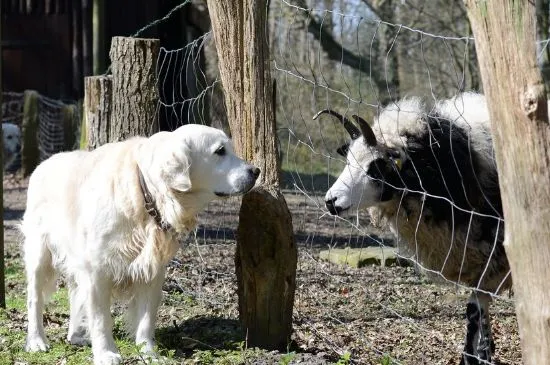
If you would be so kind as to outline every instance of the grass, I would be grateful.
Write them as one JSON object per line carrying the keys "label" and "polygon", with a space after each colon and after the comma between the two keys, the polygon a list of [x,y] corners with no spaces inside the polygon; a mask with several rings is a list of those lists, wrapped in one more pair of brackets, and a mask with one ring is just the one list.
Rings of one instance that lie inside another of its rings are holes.
{"label": "grass", "polygon": [[[61,364],[70,365],[91,364],[92,352],[89,346],[80,347],[69,344],[65,341],[69,316],[68,289],[62,286],[52,296],[46,307],[44,318],[46,335],[51,346],[48,352],[27,353],[24,349],[26,334],[26,312],[25,279],[24,271],[20,257],[8,255],[6,261],[6,276],[7,298],[6,309],[0,309],[0,365],[16,364],[57,365]],[[267,363],[290,364],[297,355],[293,352],[278,354],[255,348],[247,348],[246,343],[240,340],[241,335],[234,320],[227,320],[196,316],[191,320],[187,321],[184,327],[194,327],[194,333],[189,335],[178,328],[163,323],[156,334],[159,345],[156,350],[160,356],[154,364],[210,364],[231,365],[255,363],[255,360],[277,357]],[[115,315],[114,328],[115,341],[124,360],[124,364],[151,364],[153,360],[142,355],[136,345],[124,335],[122,318]],[[195,301],[192,297],[175,291],[165,296],[164,302],[167,306],[190,307],[190,316]],[[220,339],[224,339],[224,343],[216,344]]]}
{"label": "grass", "polygon": [[[68,344],[65,340],[67,329],[69,308],[68,293],[65,287],[59,288],[52,296],[46,307],[45,316],[45,331],[51,346],[48,352],[29,353],[24,351],[26,332],[26,315],[25,278],[20,257],[7,257],[6,262],[6,285],[7,289],[6,309],[0,309],[0,365],[17,363],[42,365],[57,364],[75,365],[91,363],[91,347],[79,347]],[[115,334],[119,334],[116,342],[124,359],[132,359],[138,363],[148,363],[147,359],[142,358],[136,345],[122,336],[121,325],[115,327]],[[161,353],[167,357],[163,363],[178,363],[170,359],[174,354],[164,349]]]}

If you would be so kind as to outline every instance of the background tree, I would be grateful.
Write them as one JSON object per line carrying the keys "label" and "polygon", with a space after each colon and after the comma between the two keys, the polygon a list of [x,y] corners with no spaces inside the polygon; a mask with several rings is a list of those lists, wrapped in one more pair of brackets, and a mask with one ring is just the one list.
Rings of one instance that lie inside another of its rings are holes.
{"label": "background tree", "polygon": [[208,2],[212,22],[213,32],[218,52],[219,67],[233,140],[238,154],[261,169],[261,174],[256,188],[243,197],[240,209],[235,262],[239,297],[239,317],[247,338],[248,346],[282,350],[288,347],[292,328],[292,313],[296,280],[297,248],[294,239],[292,221],[286,202],[279,188],[279,165],[275,135],[274,99],[269,58],[269,47],[266,35],[267,13],[266,1],[249,0],[236,2]]}

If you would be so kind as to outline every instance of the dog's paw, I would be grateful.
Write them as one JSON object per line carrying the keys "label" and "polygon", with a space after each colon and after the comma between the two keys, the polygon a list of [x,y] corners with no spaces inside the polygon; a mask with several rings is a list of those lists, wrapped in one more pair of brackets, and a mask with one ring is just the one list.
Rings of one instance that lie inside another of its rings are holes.
{"label": "dog's paw", "polygon": [[145,354],[151,353],[154,354],[155,352],[155,342],[151,340],[144,340],[142,341],[136,341],[136,346],[140,349],[140,353]]}
{"label": "dog's paw", "polygon": [[157,362],[161,357],[155,350],[155,345],[154,341],[147,341],[149,342],[136,343],[140,350],[141,357],[145,359],[148,363]]}
{"label": "dog's paw", "polygon": [[117,365],[121,363],[122,359],[121,355],[115,352],[107,351],[106,351],[94,356],[94,365]]}
{"label": "dog's paw", "polygon": [[25,350],[29,352],[47,351],[49,348],[49,346],[45,338],[44,338],[40,336],[29,336],[26,341]]}
{"label": "dog's paw", "polygon": [[148,352],[143,352],[142,350],[141,355],[141,357],[148,363],[156,363],[160,362],[165,358],[157,353],[157,352],[152,351]]}
{"label": "dog's paw", "polygon": [[90,341],[85,334],[72,333],[74,334],[70,334],[67,336],[67,340],[70,344],[78,346],[85,346],[90,345]]}

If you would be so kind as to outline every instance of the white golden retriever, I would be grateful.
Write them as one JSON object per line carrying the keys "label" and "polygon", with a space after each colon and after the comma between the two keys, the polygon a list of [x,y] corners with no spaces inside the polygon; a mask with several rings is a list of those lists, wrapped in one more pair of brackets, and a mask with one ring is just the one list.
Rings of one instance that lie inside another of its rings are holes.
{"label": "white golden retriever", "polygon": [[10,123],[2,123],[3,147],[3,163],[4,169],[10,166],[14,161],[21,148],[21,133],[20,129],[17,125]]}
{"label": "white golden retriever", "polygon": [[119,364],[121,359],[112,337],[111,296],[128,300],[128,329],[144,352],[153,352],[155,323],[167,263],[173,258],[179,246],[177,238],[179,234],[188,232],[195,227],[195,215],[217,196],[222,197],[246,193],[253,187],[260,171],[235,155],[229,138],[220,130],[200,125],[186,125],[172,132],[160,132],[149,138],[136,137],[123,142],[107,144],[91,152],[77,151],[57,154],[39,165],[29,180],[27,207],[22,224],[27,281],[28,330],[26,346],[27,351],[43,351],[48,349],[43,326],[44,300],[55,290],[57,273],[64,273],[69,283],[70,304],[69,343],[86,344],[90,338],[95,364]]}

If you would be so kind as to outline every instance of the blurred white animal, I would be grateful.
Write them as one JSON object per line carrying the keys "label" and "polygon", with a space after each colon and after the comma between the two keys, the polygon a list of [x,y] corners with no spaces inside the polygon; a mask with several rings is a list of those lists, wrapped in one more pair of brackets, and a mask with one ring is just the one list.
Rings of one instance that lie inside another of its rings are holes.
{"label": "blurred white animal", "polygon": [[14,161],[20,151],[21,147],[21,133],[20,129],[17,125],[10,123],[2,123],[3,145],[3,163],[4,169],[10,166]]}
{"label": "blurred white animal", "polygon": [[44,301],[56,286],[56,273],[64,273],[69,284],[70,318],[67,340],[74,344],[86,344],[90,338],[95,365],[120,364],[121,358],[113,339],[110,306],[112,296],[128,300],[128,329],[144,352],[153,353],[154,333],[157,311],[161,298],[166,266],[179,248],[178,235],[190,232],[196,224],[195,215],[215,198],[243,194],[253,187],[261,171],[235,155],[230,139],[220,130],[190,123],[172,132],[160,132],[148,138],[138,137],[122,142],[106,144],[93,151],[76,151],[57,154],[40,164],[32,174],[29,183],[26,210],[21,227],[25,238],[24,247],[27,281],[28,330],[26,347],[27,351],[46,351],[48,347],[43,325]]}

